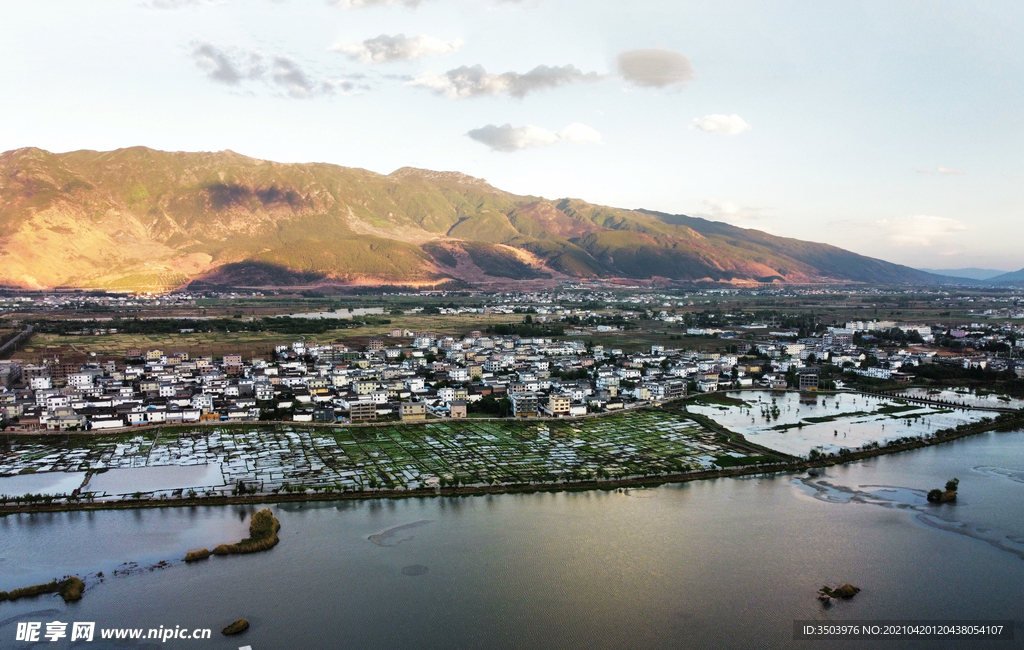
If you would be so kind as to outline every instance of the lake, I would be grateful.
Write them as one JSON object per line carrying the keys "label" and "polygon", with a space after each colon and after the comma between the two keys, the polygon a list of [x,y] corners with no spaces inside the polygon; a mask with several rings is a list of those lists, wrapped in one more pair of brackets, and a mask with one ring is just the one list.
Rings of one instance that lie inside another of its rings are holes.
{"label": "lake", "polygon": [[[12,647],[17,620],[96,621],[99,627],[213,627],[213,641],[169,641],[166,647],[282,649],[291,648],[717,648],[866,647],[856,642],[800,644],[791,640],[792,619],[1017,619],[1017,641],[990,644],[996,648],[1024,647],[1024,432],[983,434],[941,445],[830,468],[820,477],[799,474],[702,481],[651,489],[327,502],[271,506],[282,523],[281,543],[268,553],[220,558],[187,565],[180,562],[186,551],[245,537],[252,506],[15,515],[0,519],[0,590],[32,584],[68,573],[88,574],[84,600],[70,606],[51,596],[0,604],[0,647]],[[814,597],[819,586],[851,582],[864,590],[854,599],[825,609]],[[960,478],[960,499],[954,504],[928,505],[924,493],[953,477]],[[927,641],[884,643],[885,648],[966,648],[972,645]],[[220,628],[241,616],[253,627],[240,638],[221,637]],[[168,569],[147,570],[161,560],[174,561]]]}

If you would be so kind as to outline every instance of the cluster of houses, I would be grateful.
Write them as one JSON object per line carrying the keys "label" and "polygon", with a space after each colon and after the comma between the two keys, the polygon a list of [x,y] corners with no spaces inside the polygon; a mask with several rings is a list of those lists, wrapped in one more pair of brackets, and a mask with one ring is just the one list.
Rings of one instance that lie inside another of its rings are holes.
{"label": "cluster of houses", "polygon": [[[312,344],[301,341],[277,347],[272,358],[243,359],[239,354],[226,354],[219,358],[193,357],[184,352],[128,350],[125,359],[86,364],[53,360],[35,364],[0,362],[0,417],[9,429],[88,430],[113,429],[152,424],[266,420],[308,422],[361,422],[387,418],[412,421],[430,418],[465,418],[472,414],[521,418],[583,416],[590,412],[628,408],[680,398],[686,394],[688,377],[721,372],[711,358],[686,357],[657,346],[647,353],[626,355],[597,346],[587,347],[582,341],[483,335],[477,331],[465,337],[439,336],[435,333],[394,330],[389,337],[370,340],[363,350],[355,350],[340,344]],[[721,362],[735,364],[735,357]]]}
{"label": "cluster of houses", "polygon": [[[115,429],[151,424],[265,420],[307,422],[362,422],[383,419],[415,420],[477,416],[510,417],[578,417],[594,412],[637,407],[682,398],[689,391],[712,392],[721,388],[818,389],[820,368],[831,365],[848,372],[885,380],[911,380],[914,367],[929,363],[952,363],[973,367],[1024,372],[1020,360],[990,355],[938,356],[934,348],[920,346],[904,349],[872,345],[865,333],[898,327],[930,341],[934,336],[931,327],[871,321],[830,328],[823,335],[801,339],[776,331],[729,347],[742,353],[696,352],[653,345],[643,352],[625,353],[570,336],[559,339],[471,333],[464,337],[397,329],[356,349],[344,345],[298,342],[277,346],[272,358],[246,358],[230,353],[217,358],[156,350],[128,350],[123,359],[87,363],[49,359],[39,363],[0,360],[0,420],[8,429],[87,430]],[[940,333],[979,344],[1001,335],[968,328]]]}

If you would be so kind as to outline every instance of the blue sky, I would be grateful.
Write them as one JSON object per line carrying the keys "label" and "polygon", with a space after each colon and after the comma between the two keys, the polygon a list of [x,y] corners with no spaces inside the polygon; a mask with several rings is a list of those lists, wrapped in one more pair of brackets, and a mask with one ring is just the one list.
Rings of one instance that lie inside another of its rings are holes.
{"label": "blue sky", "polygon": [[143,145],[166,150],[232,150],[252,156],[288,162],[322,161],[388,173],[404,165],[466,172],[512,192],[703,216],[782,235],[829,243],[897,262],[932,268],[983,266],[1013,270],[1024,266],[1024,3],[885,0],[881,2],[588,0],[145,0],[6,0],[0,8],[0,151],[31,145],[57,151]]}

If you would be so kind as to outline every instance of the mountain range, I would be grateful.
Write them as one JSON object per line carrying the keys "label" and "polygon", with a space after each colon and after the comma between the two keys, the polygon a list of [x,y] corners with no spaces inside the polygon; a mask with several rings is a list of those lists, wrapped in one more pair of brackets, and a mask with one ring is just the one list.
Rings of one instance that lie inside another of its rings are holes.
{"label": "mountain range", "polygon": [[509,279],[540,284],[569,279],[617,279],[746,284],[847,282],[932,284],[950,279],[821,244],[807,242],[693,217],[596,205],[577,199],[552,200],[503,192],[476,178],[457,173],[404,168],[387,175],[329,164],[287,164],[254,159],[229,151],[210,153],[166,152],[134,146],[109,152],[79,151],[58,154],[30,147],[0,154],[0,284],[28,288],[76,287],[159,292],[190,285],[251,287],[341,284],[425,286],[449,281],[494,286],[507,285]]}
{"label": "mountain range", "polygon": [[929,273],[944,276],[959,278],[964,278],[982,281],[986,281],[1007,273],[1006,271],[973,267],[950,269],[939,269],[921,268],[919,270]]}

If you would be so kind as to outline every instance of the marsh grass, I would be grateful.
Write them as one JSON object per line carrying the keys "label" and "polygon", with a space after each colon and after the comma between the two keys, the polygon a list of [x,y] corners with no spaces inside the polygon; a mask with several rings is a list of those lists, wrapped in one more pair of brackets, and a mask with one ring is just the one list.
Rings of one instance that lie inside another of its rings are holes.
{"label": "marsh grass", "polygon": [[52,593],[57,593],[67,602],[73,602],[81,599],[85,586],[83,581],[76,576],[70,576],[60,580],[55,580],[48,583],[21,588],[6,592],[0,591],[0,603],[6,600],[14,601],[24,598],[37,596]]}
{"label": "marsh grass", "polygon": [[222,629],[222,635],[237,635],[247,630],[251,624],[245,619],[239,619]]}
{"label": "marsh grass", "polygon": [[206,548],[188,552],[185,557],[184,562],[193,562],[207,559],[211,556],[211,551]]}
{"label": "marsh grass", "polygon": [[280,541],[277,533],[280,529],[280,522],[273,515],[270,509],[263,509],[253,514],[250,523],[250,536],[234,544],[221,544],[214,548],[213,554],[218,555],[241,554],[258,552],[268,550],[276,545]]}

